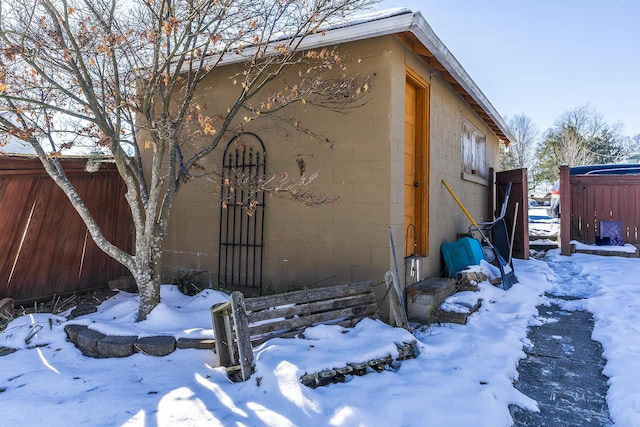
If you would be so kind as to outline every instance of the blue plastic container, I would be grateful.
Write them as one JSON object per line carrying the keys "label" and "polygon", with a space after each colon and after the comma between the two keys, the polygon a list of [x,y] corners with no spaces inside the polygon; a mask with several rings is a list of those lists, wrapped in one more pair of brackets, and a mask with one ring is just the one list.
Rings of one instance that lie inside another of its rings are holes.
{"label": "blue plastic container", "polygon": [[445,262],[449,277],[454,277],[458,272],[463,270],[472,265],[479,265],[481,260],[485,259],[481,244],[478,240],[468,237],[461,237],[458,241],[445,243],[441,246],[441,252]]}

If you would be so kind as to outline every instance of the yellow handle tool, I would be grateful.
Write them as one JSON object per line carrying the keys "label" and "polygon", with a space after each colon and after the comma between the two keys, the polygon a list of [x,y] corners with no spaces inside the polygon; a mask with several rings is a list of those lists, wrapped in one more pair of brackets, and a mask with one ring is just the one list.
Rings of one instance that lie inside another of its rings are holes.
{"label": "yellow handle tool", "polygon": [[445,180],[442,180],[442,183],[454,199],[465,214],[470,221],[474,226],[477,230],[479,228],[478,225],[471,215],[467,210],[459,199],[453,191],[446,182]]}

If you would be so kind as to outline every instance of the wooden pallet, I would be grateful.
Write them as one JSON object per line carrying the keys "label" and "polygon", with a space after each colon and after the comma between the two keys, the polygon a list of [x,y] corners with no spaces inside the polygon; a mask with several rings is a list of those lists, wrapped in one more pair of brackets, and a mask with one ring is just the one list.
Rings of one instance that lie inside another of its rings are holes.
{"label": "wooden pallet", "polygon": [[377,317],[379,304],[371,282],[297,291],[273,295],[245,298],[241,292],[233,292],[229,302],[214,305],[211,310],[216,342],[216,352],[219,366],[225,366],[232,380],[247,381],[254,369],[253,346],[277,336],[295,336],[307,327],[322,323],[333,323],[345,326],[352,326],[365,317]]}

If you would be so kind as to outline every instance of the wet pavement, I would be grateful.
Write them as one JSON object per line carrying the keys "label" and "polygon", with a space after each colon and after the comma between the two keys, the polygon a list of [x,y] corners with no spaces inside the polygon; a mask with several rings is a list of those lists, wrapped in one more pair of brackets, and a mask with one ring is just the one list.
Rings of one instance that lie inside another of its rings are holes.
{"label": "wet pavement", "polygon": [[549,261],[548,265],[557,273],[557,283],[549,297],[550,305],[538,306],[540,326],[531,327],[528,334],[531,345],[524,349],[527,357],[521,360],[518,367],[519,377],[516,383],[516,388],[537,402],[540,412],[534,413],[515,406],[510,407],[515,426],[528,427],[569,427],[612,426],[606,401],[607,387],[607,377],[602,374],[606,361],[602,358],[602,346],[591,339],[594,323],[592,314],[586,311],[576,310],[566,310],[561,307],[564,301],[578,300],[582,298],[588,298],[595,288],[588,278],[575,271],[570,263],[565,263],[561,266]]}
{"label": "wet pavement", "polygon": [[540,412],[534,413],[515,407],[511,408],[515,426],[530,426],[534,427],[555,426],[612,426],[606,403],[607,379],[602,373],[605,364],[600,344],[590,339],[593,328],[593,318],[590,313],[583,311],[565,311],[554,304],[549,307],[539,307],[541,319],[558,319],[530,329],[529,336],[532,346],[525,350],[527,357],[519,362],[519,377],[516,388],[538,402]]}

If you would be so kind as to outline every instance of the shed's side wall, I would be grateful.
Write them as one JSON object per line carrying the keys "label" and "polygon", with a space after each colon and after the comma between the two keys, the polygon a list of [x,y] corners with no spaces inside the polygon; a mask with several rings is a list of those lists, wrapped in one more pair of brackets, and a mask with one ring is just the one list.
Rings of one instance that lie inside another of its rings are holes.
{"label": "shed's side wall", "polygon": [[[316,191],[338,197],[338,201],[314,208],[278,198],[268,198],[266,209],[264,287],[284,288],[319,283],[325,285],[381,278],[389,267],[389,243],[388,239],[390,179],[389,152],[389,90],[391,75],[389,38],[344,45],[341,50],[349,72],[373,76],[373,86],[364,105],[344,115],[313,107],[309,104],[291,110],[304,126],[335,141],[335,148],[289,128],[276,128],[272,122],[264,119],[245,125],[245,130],[255,132],[265,143],[268,159],[268,171],[279,175],[282,171],[292,177],[300,177],[297,159],[304,159],[307,174],[319,172],[314,187]],[[205,181],[195,181],[184,186],[176,200],[166,245],[165,260],[167,279],[175,277],[185,270],[206,271],[208,280],[215,285],[218,265],[217,254],[218,248],[219,197],[215,192],[216,184]],[[231,85],[231,77],[219,75],[211,83],[212,88],[200,100],[208,102],[208,111],[224,110],[238,88]],[[223,147],[218,147],[202,165],[210,169],[220,169]],[[295,81],[295,77],[287,76],[286,80]]]}
{"label": "shed's side wall", "polygon": [[[499,140],[470,107],[440,76],[438,72],[429,68],[422,59],[406,47],[398,40],[393,39],[394,67],[393,89],[394,99],[391,116],[392,164],[395,170],[393,183],[391,218],[395,234],[405,236],[403,228],[402,171],[404,131],[404,104],[405,66],[418,74],[429,83],[430,96],[429,115],[429,180],[430,184],[429,199],[429,256],[425,258],[422,276],[438,276],[443,270],[440,248],[443,243],[455,241],[458,233],[468,233],[469,221],[442,184],[444,178],[477,222],[490,220],[485,216],[488,211],[487,182],[462,180],[461,136],[462,136],[462,119],[469,121],[487,137],[487,167],[497,168],[499,156]],[[405,254],[403,242],[396,242],[398,254]]]}
{"label": "shed's side wall", "polygon": [[[303,134],[287,129],[277,129],[271,122],[262,120],[247,124],[244,129],[257,133],[266,145],[269,172],[300,176],[296,159],[304,158],[307,173],[319,172],[315,186],[317,190],[340,198],[335,202],[313,209],[288,200],[268,197],[266,212],[264,286],[278,288],[319,284],[325,285],[381,279],[394,266],[389,243],[388,226],[392,226],[401,269],[404,252],[403,208],[403,169],[405,66],[420,74],[430,85],[430,235],[429,242],[430,252],[425,270],[426,275],[438,275],[442,268],[439,250],[441,243],[455,239],[456,234],[467,230],[468,222],[441,184],[443,178],[449,182],[478,221],[484,219],[480,214],[486,211],[486,186],[461,180],[460,134],[462,116],[470,121],[487,136],[489,166],[497,165],[497,140],[458,95],[395,37],[391,36],[341,45],[349,72],[374,76],[372,88],[364,105],[346,115],[301,105],[294,112],[303,125],[336,141],[333,149]],[[171,279],[185,270],[206,271],[204,279],[216,284],[218,261],[219,196],[215,192],[216,183],[200,180],[186,184],[177,198],[166,243],[165,262],[167,278]],[[232,85],[230,75],[219,75],[207,84],[210,88],[200,96],[207,103],[209,112],[224,110],[238,88]],[[219,147],[201,164],[209,169],[220,169],[223,147]]]}

